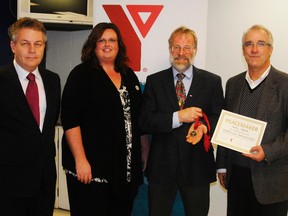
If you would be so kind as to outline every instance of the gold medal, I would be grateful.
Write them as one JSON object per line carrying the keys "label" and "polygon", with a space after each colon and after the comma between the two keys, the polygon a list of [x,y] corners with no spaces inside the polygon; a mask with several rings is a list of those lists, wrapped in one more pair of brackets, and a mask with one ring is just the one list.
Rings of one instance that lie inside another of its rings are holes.
{"label": "gold medal", "polygon": [[195,131],[191,131],[190,133],[190,137],[191,136],[193,137],[197,135],[197,132]]}

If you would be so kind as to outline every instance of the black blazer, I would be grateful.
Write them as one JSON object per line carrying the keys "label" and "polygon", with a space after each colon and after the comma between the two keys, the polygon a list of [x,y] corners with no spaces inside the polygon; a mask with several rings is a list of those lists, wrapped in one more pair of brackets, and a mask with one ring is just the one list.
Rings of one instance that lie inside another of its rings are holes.
{"label": "black blazer", "polygon": [[44,179],[46,189],[51,190],[55,190],[56,177],[55,160],[55,146],[54,141],[55,125],[58,119],[60,103],[60,79],[58,75],[45,69],[39,69],[44,85],[46,96],[47,107],[42,134],[35,120],[28,104],[17,74],[13,64],[0,68],[0,160],[0,196],[5,197],[27,197],[35,195],[39,190],[40,184]]}
{"label": "black blazer", "polygon": [[[73,68],[64,87],[61,114],[61,119],[65,131],[80,125],[82,138],[86,156],[91,166],[93,178],[104,178],[114,185],[116,189],[120,189],[127,185],[126,144],[126,134],[124,120],[123,108],[118,91],[108,76],[103,69],[97,70],[91,67],[89,63],[83,63]],[[129,93],[130,101],[132,129],[132,141],[133,145],[132,150],[131,166],[132,178],[131,182],[140,185],[143,180],[141,164],[141,154],[140,133],[138,121],[142,99],[141,91],[138,79],[132,69],[128,68],[125,74],[122,74],[122,79]],[[75,173],[75,162],[64,135],[62,145],[63,153],[63,167]]]}
{"label": "black blazer", "polygon": [[[203,139],[196,145],[192,145],[186,142],[186,136],[191,124],[183,124],[180,128],[172,129],[172,116],[174,112],[179,110],[175,89],[172,68],[147,76],[147,81],[145,86],[143,107],[141,117],[141,126],[144,131],[152,134],[152,138],[147,167],[147,172],[148,180],[157,183],[168,183],[175,182],[177,174],[177,169],[180,168],[183,174],[184,180],[187,185],[198,185],[212,182],[216,180],[216,172],[213,151],[213,147],[210,148],[208,153],[204,150],[203,143]],[[213,131],[217,121],[223,105],[223,92],[220,77],[209,72],[193,67],[193,80],[190,88],[187,93],[187,97],[184,108],[195,106],[200,107],[209,118],[212,129]]]}

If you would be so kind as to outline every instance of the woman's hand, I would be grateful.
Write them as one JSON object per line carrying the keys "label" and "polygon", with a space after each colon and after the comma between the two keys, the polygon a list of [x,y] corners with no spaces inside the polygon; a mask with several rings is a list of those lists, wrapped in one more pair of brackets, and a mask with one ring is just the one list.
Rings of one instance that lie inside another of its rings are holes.
{"label": "woman's hand", "polygon": [[92,176],[91,167],[86,157],[85,151],[83,145],[81,131],[80,125],[76,127],[72,128],[65,131],[66,140],[67,140],[69,147],[73,155],[75,161],[77,178],[79,181],[85,184],[90,183],[92,180]]}
{"label": "woman's hand", "polygon": [[86,159],[84,160],[76,161],[76,172],[78,181],[83,182],[81,183],[87,184],[91,183],[92,179],[92,176],[91,167],[88,161]]}

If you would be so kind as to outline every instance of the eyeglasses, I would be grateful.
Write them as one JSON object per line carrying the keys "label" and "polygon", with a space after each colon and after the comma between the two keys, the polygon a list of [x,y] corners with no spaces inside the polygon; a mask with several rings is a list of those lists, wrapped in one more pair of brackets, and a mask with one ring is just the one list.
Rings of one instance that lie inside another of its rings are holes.
{"label": "eyeglasses", "polygon": [[109,38],[108,40],[103,38],[99,39],[97,42],[100,44],[104,44],[109,43],[113,44],[117,42],[118,40],[114,38]]}
{"label": "eyeglasses", "polygon": [[255,46],[255,44],[257,48],[262,48],[266,46],[271,46],[271,44],[267,42],[263,41],[259,41],[255,43],[254,43],[250,41],[246,42],[243,44],[244,49],[245,48],[251,48]]}
{"label": "eyeglasses", "polygon": [[190,46],[183,46],[185,47],[177,46],[173,46],[172,48],[172,52],[177,52],[177,53],[181,51],[182,49],[184,53],[190,53],[191,52],[193,48]]}

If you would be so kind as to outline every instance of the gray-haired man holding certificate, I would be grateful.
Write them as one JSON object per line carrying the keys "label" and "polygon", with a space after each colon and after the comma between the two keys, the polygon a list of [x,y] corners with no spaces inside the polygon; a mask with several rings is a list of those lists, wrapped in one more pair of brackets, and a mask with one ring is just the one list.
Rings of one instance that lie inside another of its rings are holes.
{"label": "gray-haired man holding certificate", "polygon": [[226,110],[263,121],[268,122],[265,130],[261,144],[251,148],[250,153],[240,153],[218,145],[217,156],[217,164],[219,180],[222,186],[228,189],[228,201],[227,216],[287,216],[288,200],[288,95],[288,75],[275,69],[270,63],[270,59],[273,49],[273,39],[269,30],[264,27],[259,25],[255,25],[250,28],[244,34],[242,40],[242,47],[244,56],[248,66],[248,70],[228,80],[226,87],[225,102],[226,100]]}

